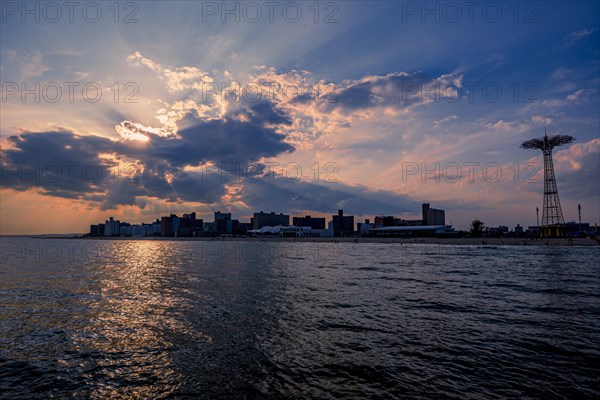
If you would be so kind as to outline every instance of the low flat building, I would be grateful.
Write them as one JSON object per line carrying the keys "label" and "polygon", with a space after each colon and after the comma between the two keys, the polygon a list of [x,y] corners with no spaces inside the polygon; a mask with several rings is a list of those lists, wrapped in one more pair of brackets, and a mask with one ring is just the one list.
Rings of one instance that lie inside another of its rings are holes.
{"label": "low flat building", "polygon": [[395,226],[369,229],[367,232],[367,236],[374,236],[379,237],[383,236],[392,237],[425,237],[448,236],[452,236],[456,234],[454,228],[450,225],[430,225],[424,226]]}
{"label": "low flat building", "polygon": [[249,230],[248,234],[252,236],[265,236],[288,237],[306,238],[317,237],[333,237],[333,229],[314,229],[309,227],[285,226],[273,226],[275,227],[267,226],[257,229]]}
{"label": "low flat building", "polygon": [[325,218],[314,218],[309,215],[304,216],[306,217],[293,217],[293,226],[310,227],[314,229],[325,229]]}
{"label": "low flat building", "polygon": [[376,227],[373,223],[370,223],[368,219],[363,223],[358,223],[357,226],[358,235],[363,236],[367,235],[368,231]]}

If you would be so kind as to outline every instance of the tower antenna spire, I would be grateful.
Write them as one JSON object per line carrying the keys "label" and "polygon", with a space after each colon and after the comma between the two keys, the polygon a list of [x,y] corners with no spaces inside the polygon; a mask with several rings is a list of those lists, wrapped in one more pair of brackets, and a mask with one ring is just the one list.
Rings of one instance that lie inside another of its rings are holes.
{"label": "tower antenna spire", "polygon": [[556,135],[548,138],[545,126],[544,134],[544,138],[535,138],[522,143],[520,147],[526,149],[537,149],[543,151],[544,161],[544,198],[542,216],[541,237],[564,237],[566,232],[563,215],[558,194],[553,164],[552,153],[553,148],[570,143],[575,140],[572,136],[564,135]]}

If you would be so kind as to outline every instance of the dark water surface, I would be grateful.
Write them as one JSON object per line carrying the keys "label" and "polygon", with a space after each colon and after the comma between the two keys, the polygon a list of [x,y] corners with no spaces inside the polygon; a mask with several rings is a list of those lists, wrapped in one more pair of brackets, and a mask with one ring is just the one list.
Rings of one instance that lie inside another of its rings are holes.
{"label": "dark water surface", "polygon": [[554,247],[492,247],[389,244],[60,240],[2,238],[1,295],[0,398],[282,398],[524,398],[600,398],[600,248]]}

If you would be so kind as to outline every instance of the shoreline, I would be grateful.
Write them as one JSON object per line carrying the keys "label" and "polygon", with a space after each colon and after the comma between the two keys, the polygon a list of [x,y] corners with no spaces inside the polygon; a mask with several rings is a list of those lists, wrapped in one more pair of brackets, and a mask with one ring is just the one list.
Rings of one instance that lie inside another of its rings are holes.
{"label": "shoreline", "polygon": [[423,244],[446,245],[477,246],[565,246],[569,247],[578,246],[600,246],[597,240],[589,238],[578,238],[568,239],[564,238],[542,239],[508,238],[434,238],[430,237],[414,238],[379,238],[375,237],[353,238],[346,237],[336,238],[306,238],[284,237],[100,237],[66,236],[25,236],[4,236],[0,238],[21,237],[40,239],[49,239],[112,240],[135,241],[167,241],[230,242],[240,241],[247,242],[268,242],[291,243],[297,242],[334,243],[352,243],[359,244],[363,243],[402,244]]}

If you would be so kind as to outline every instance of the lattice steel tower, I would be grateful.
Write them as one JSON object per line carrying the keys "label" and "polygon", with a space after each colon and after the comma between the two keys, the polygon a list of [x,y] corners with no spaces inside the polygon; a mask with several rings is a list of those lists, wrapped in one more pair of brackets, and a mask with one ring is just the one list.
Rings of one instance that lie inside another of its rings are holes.
{"label": "lattice steel tower", "polygon": [[521,144],[521,148],[528,149],[538,149],[542,150],[544,158],[544,199],[542,216],[541,237],[565,237],[566,231],[556,183],[553,165],[552,152],[553,148],[559,146],[570,143],[575,139],[571,136],[565,135],[557,135],[548,137],[545,129],[545,134],[543,138],[538,138],[527,141]]}

